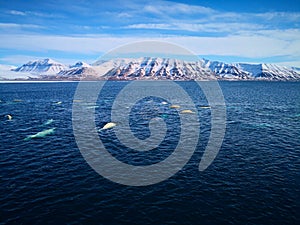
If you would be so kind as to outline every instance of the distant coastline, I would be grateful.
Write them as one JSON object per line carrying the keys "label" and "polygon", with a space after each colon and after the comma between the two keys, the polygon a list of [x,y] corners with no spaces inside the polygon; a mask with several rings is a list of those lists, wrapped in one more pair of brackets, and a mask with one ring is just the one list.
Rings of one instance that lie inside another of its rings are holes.
{"label": "distant coastline", "polygon": [[201,59],[197,61],[188,61],[171,58],[142,57],[138,58],[119,58],[104,60],[99,60],[91,65],[80,61],[73,65],[65,65],[48,58],[41,60],[31,61],[15,68],[11,68],[6,65],[2,68],[10,68],[8,71],[0,71],[0,81],[55,81],[78,81],[119,80],[172,80],[176,81],[199,80],[226,80],[231,81],[252,80],[275,81],[300,81],[300,69],[295,67],[286,67],[273,64],[269,64],[225,63],[217,61],[212,61],[205,59]]}

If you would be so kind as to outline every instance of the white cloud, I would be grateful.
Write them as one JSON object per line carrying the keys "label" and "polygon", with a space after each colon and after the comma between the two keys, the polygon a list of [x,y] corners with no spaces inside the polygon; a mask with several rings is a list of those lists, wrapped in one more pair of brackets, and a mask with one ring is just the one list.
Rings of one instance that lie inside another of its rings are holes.
{"label": "white cloud", "polygon": [[70,37],[71,36],[37,35],[8,35],[2,34],[0,37],[1,41],[0,44],[0,48],[5,49],[24,50],[45,51],[52,50],[56,51],[69,52],[89,54],[97,52],[102,52],[107,51],[119,45],[125,44],[132,41],[137,40],[137,38],[131,37],[127,37],[121,38],[109,36],[84,36],[78,37],[74,36]]}
{"label": "white cloud", "polygon": [[[256,32],[260,34],[246,35],[248,34],[239,35],[235,35],[224,37],[207,37],[185,36],[162,36],[153,38],[135,37],[122,37],[110,36],[90,35],[78,37],[62,36],[30,35],[0,35],[0,49],[11,49],[14,51],[22,50],[39,52],[44,55],[48,51],[53,51],[86,55],[86,56],[99,54],[99,58],[104,53],[112,50],[116,51],[119,47],[133,42],[149,40],[164,41],[170,43],[176,44],[192,52],[196,55],[211,55],[228,56],[245,57],[253,59],[280,56],[282,59],[282,65],[295,66],[299,66],[298,58],[300,62],[300,41],[297,35],[300,31],[296,30],[294,35],[290,29],[285,32],[277,31]],[[0,58],[0,60],[17,65],[37,58],[37,57],[18,55]],[[76,61],[76,59],[63,59],[55,58],[56,60],[71,63]],[[163,49],[157,49],[158,52]],[[85,60],[85,58],[81,58],[80,60]],[[279,32],[283,35],[277,34]],[[59,57],[59,53],[56,55]]]}
{"label": "white cloud", "polygon": [[152,23],[144,24],[146,23],[132,24],[124,27],[124,28],[129,29],[151,29],[172,30],[192,31],[195,32],[205,32],[218,33],[222,32],[231,33],[240,33],[242,29],[242,31],[251,31],[264,28],[264,26],[259,24],[243,23],[198,23],[200,24],[194,23],[179,23],[175,22],[177,23]]}
{"label": "white cloud", "polygon": [[253,17],[253,16],[267,20],[285,20],[282,22],[299,22],[300,18],[300,13],[298,12],[266,12],[266,13],[248,14],[248,15]]}
{"label": "white cloud", "polygon": [[258,35],[262,36],[271,37],[282,40],[291,41],[292,41],[296,40],[300,38],[300,29],[285,29],[283,30],[277,29],[273,30],[254,30],[251,32],[245,32],[247,31],[241,32],[241,34],[246,35]]}
{"label": "white cloud", "polygon": [[295,67],[300,68],[300,60],[296,61],[287,61],[276,63],[277,65],[289,67]]}
{"label": "white cloud", "polygon": [[31,61],[39,59],[43,59],[43,57],[39,57],[27,55],[11,55],[9,56],[5,56],[0,58],[0,61],[4,62],[11,65],[16,65],[18,66],[28,62]]}
{"label": "white cloud", "polygon": [[178,29],[176,28],[170,24],[156,23],[157,24],[151,23],[147,23],[149,24],[133,24],[126,26],[122,27],[124,28],[135,29],[162,29],[171,30]]}
{"label": "white cloud", "polygon": [[213,9],[208,7],[204,7],[199,5],[195,5],[165,1],[155,0],[150,3],[146,5],[142,2],[138,4],[137,1],[135,7],[139,9],[133,11],[137,15],[143,15],[145,20],[139,22],[146,24],[151,19],[153,15],[159,16],[157,23],[166,23],[166,19],[168,19],[167,23],[171,24],[175,22],[179,23],[183,20],[187,20],[185,22],[192,24],[197,23],[198,20],[202,20],[202,22],[213,23],[224,23],[228,22],[235,23],[258,23],[268,25],[273,28],[280,25],[288,23],[298,23],[300,19],[300,12],[283,12],[277,11],[273,12],[255,13],[235,12],[233,7],[233,11],[226,11],[226,12]]}
{"label": "white cloud", "polygon": [[[300,41],[296,35],[289,34],[288,39],[280,38],[274,36],[264,35],[262,31],[261,34],[245,35],[235,35],[224,37],[207,37],[185,36],[164,36],[152,38],[150,40],[166,41],[177,44],[189,49],[196,54],[210,55],[225,55],[247,57],[267,57],[274,56],[291,55],[294,57],[300,57]],[[92,54],[106,52],[123,44],[144,40],[144,37],[127,37],[105,36],[96,35],[76,37],[64,36],[29,35],[4,35],[0,35],[1,40],[0,44],[0,48],[6,49],[44,51],[52,50],[66,52],[70,52],[88,54]]]}
{"label": "white cloud", "polygon": [[15,10],[11,10],[9,11],[5,11],[8,13],[15,16],[28,16],[32,17],[32,16],[36,17],[51,18],[65,18],[64,16],[59,14],[49,13],[33,11],[23,11]]}
{"label": "white cloud", "polygon": [[119,18],[132,18],[133,16],[133,15],[127,12],[120,12],[122,13],[117,13],[116,17],[117,16]]}
{"label": "white cloud", "polygon": [[151,5],[149,4],[145,5],[142,9],[143,12],[148,13],[153,13],[161,15],[162,14],[166,15],[167,14],[208,14],[213,13],[216,11],[212,9],[207,7],[192,5],[185,4],[181,3],[177,3],[168,1],[153,1]]}
{"label": "white cloud", "polygon": [[[8,56],[0,57],[0,62],[5,63],[7,68],[9,68],[9,66],[7,66],[7,64],[12,65],[19,66],[30,61],[32,61],[40,59],[51,58],[48,56],[43,57],[39,56],[25,55],[10,55]],[[91,59],[79,58],[74,58],[76,57],[70,58],[66,58],[56,57],[52,59],[58,62],[62,63],[66,65],[72,65],[79,61],[83,61],[87,63],[92,63],[98,59],[96,58]],[[1,68],[1,63],[0,66]],[[3,65],[2,66],[4,69]]]}
{"label": "white cloud", "polygon": [[44,13],[32,11],[26,11],[26,15],[27,14],[31,16],[41,17],[48,18],[66,18],[63,15],[51,13]]}
{"label": "white cloud", "polygon": [[191,5],[158,0],[146,5],[140,4],[139,6],[135,5],[139,10],[129,10],[132,19],[128,25],[125,25],[121,28],[132,29],[157,30],[165,34],[172,30],[198,32],[200,36],[202,32],[220,33],[222,36],[225,32],[227,35],[238,34],[250,31],[265,30],[275,30],[277,29],[282,30],[294,28],[299,28],[300,14],[299,12],[276,12],[254,13],[240,13],[227,11],[226,12],[215,10],[211,8],[195,5]]}
{"label": "white cloud", "polygon": [[[277,26],[278,24],[295,22],[299,22],[300,18],[300,13],[298,12],[276,12],[254,13],[244,13],[228,12],[214,11],[214,13],[209,15],[206,20],[213,22],[211,21],[236,22],[247,21],[250,23],[253,21],[259,21],[262,23],[267,23],[271,26]],[[276,24],[271,23],[274,21]]]}
{"label": "white cloud", "polygon": [[16,10],[10,10],[8,13],[12,15],[24,16],[27,14],[25,12]]}
{"label": "white cloud", "polygon": [[[91,5],[86,0],[72,5],[60,3],[69,12],[75,12],[85,18],[93,12],[99,17],[99,23],[83,25],[75,24],[76,22],[70,20],[70,16],[66,14],[66,25],[58,23],[57,27],[66,29],[57,29],[62,35],[23,34],[19,35],[14,33],[20,33],[18,29],[25,31],[29,29],[41,29],[45,27],[33,24],[32,20],[24,20],[24,24],[10,23],[0,23],[0,29],[5,30],[0,35],[0,49],[24,50],[40,52],[55,51],[84,54],[101,54],[126,43],[144,40],[147,34],[151,34],[152,39],[169,42],[181,45],[200,55],[212,55],[235,56],[255,58],[279,56],[291,56],[292,60],[300,58],[300,31],[299,27],[300,13],[296,12],[239,13],[235,12],[225,12],[206,7],[160,0],[148,1],[140,1],[120,0],[117,6],[104,9],[104,13],[100,10],[91,9]],[[5,12],[15,16],[38,17],[43,22],[60,16],[55,14],[36,11],[25,11],[11,10]],[[62,34],[78,32],[96,32],[101,33],[106,32],[132,34],[128,36],[104,35],[93,35],[71,36]],[[167,35],[175,31],[181,31],[182,36],[175,36]],[[204,32],[209,33],[213,37],[203,37]],[[135,31],[125,29],[137,29]],[[51,4],[57,5],[56,1]],[[54,26],[51,31],[55,32]],[[40,33],[42,31],[34,30]]]}
{"label": "white cloud", "polygon": [[5,29],[20,28],[38,29],[44,28],[45,27],[33,24],[24,24],[8,23],[0,23],[0,28]]}

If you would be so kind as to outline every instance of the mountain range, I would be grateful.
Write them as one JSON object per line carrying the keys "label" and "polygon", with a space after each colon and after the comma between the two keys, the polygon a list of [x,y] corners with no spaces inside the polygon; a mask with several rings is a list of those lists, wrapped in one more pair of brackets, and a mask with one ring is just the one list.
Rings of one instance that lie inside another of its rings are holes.
{"label": "mountain range", "polygon": [[65,65],[50,59],[31,61],[17,68],[6,66],[0,66],[0,80],[14,79],[43,80],[134,80],[211,80],[215,79],[222,80],[283,80],[300,81],[300,69],[293,67],[290,68],[273,64],[258,64],[236,63],[227,63],[202,59],[195,62],[169,58],[142,57],[140,58],[121,58],[106,60],[99,60],[91,65],[83,62],[78,62],[73,65]]}

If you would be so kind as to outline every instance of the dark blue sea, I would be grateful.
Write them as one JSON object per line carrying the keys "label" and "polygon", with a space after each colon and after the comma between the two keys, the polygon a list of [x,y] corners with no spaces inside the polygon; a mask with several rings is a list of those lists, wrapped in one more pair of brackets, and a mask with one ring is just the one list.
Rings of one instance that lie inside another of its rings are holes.
{"label": "dark blue sea", "polygon": [[[145,166],[156,163],[168,157],[176,146],[181,133],[178,112],[162,99],[151,96],[140,101],[132,108],[130,115],[131,132],[138,138],[142,140],[150,136],[149,120],[156,117],[162,118],[166,123],[168,134],[163,142],[156,150],[145,152],[136,152],[124,147],[115,137],[114,128],[101,129],[106,123],[111,122],[112,105],[118,93],[131,82],[111,81],[106,83],[96,102],[84,102],[74,97],[78,82],[18,83],[0,83],[0,224],[164,224],[300,224],[299,213],[300,191],[300,82],[236,82],[224,81],[219,83],[224,95],[226,106],[226,131],[222,146],[216,158],[206,170],[200,172],[198,166],[208,141],[211,127],[211,112],[204,94],[191,82],[177,82],[191,97],[197,110],[200,123],[200,138],[193,155],[184,167],[172,177],[161,182],[146,186],[128,186],[114,182],[101,176],[91,168],[82,155],[77,145],[72,126],[72,105],[76,104],[95,110],[95,119],[96,131],[110,153],[118,160],[134,166]],[[167,84],[161,82],[161,87]]]}

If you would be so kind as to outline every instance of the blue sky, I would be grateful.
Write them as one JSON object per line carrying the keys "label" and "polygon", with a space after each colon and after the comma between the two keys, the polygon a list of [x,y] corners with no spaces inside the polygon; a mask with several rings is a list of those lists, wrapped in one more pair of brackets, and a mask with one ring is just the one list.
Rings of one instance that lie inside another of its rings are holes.
{"label": "blue sky", "polygon": [[91,63],[96,60],[106,52],[121,45],[136,41],[149,40],[157,40],[166,41],[183,46],[201,57],[228,62],[251,62],[256,63],[263,62],[300,67],[300,4],[298,0],[288,1],[259,1],[255,0],[249,1],[207,1],[167,1],[155,0],[151,1],[125,0],[96,1],[92,0],[69,1],[63,0],[31,1],[18,0],[10,1],[0,0],[0,64],[6,64],[19,65],[31,60],[48,57],[69,64],[81,60]]}

